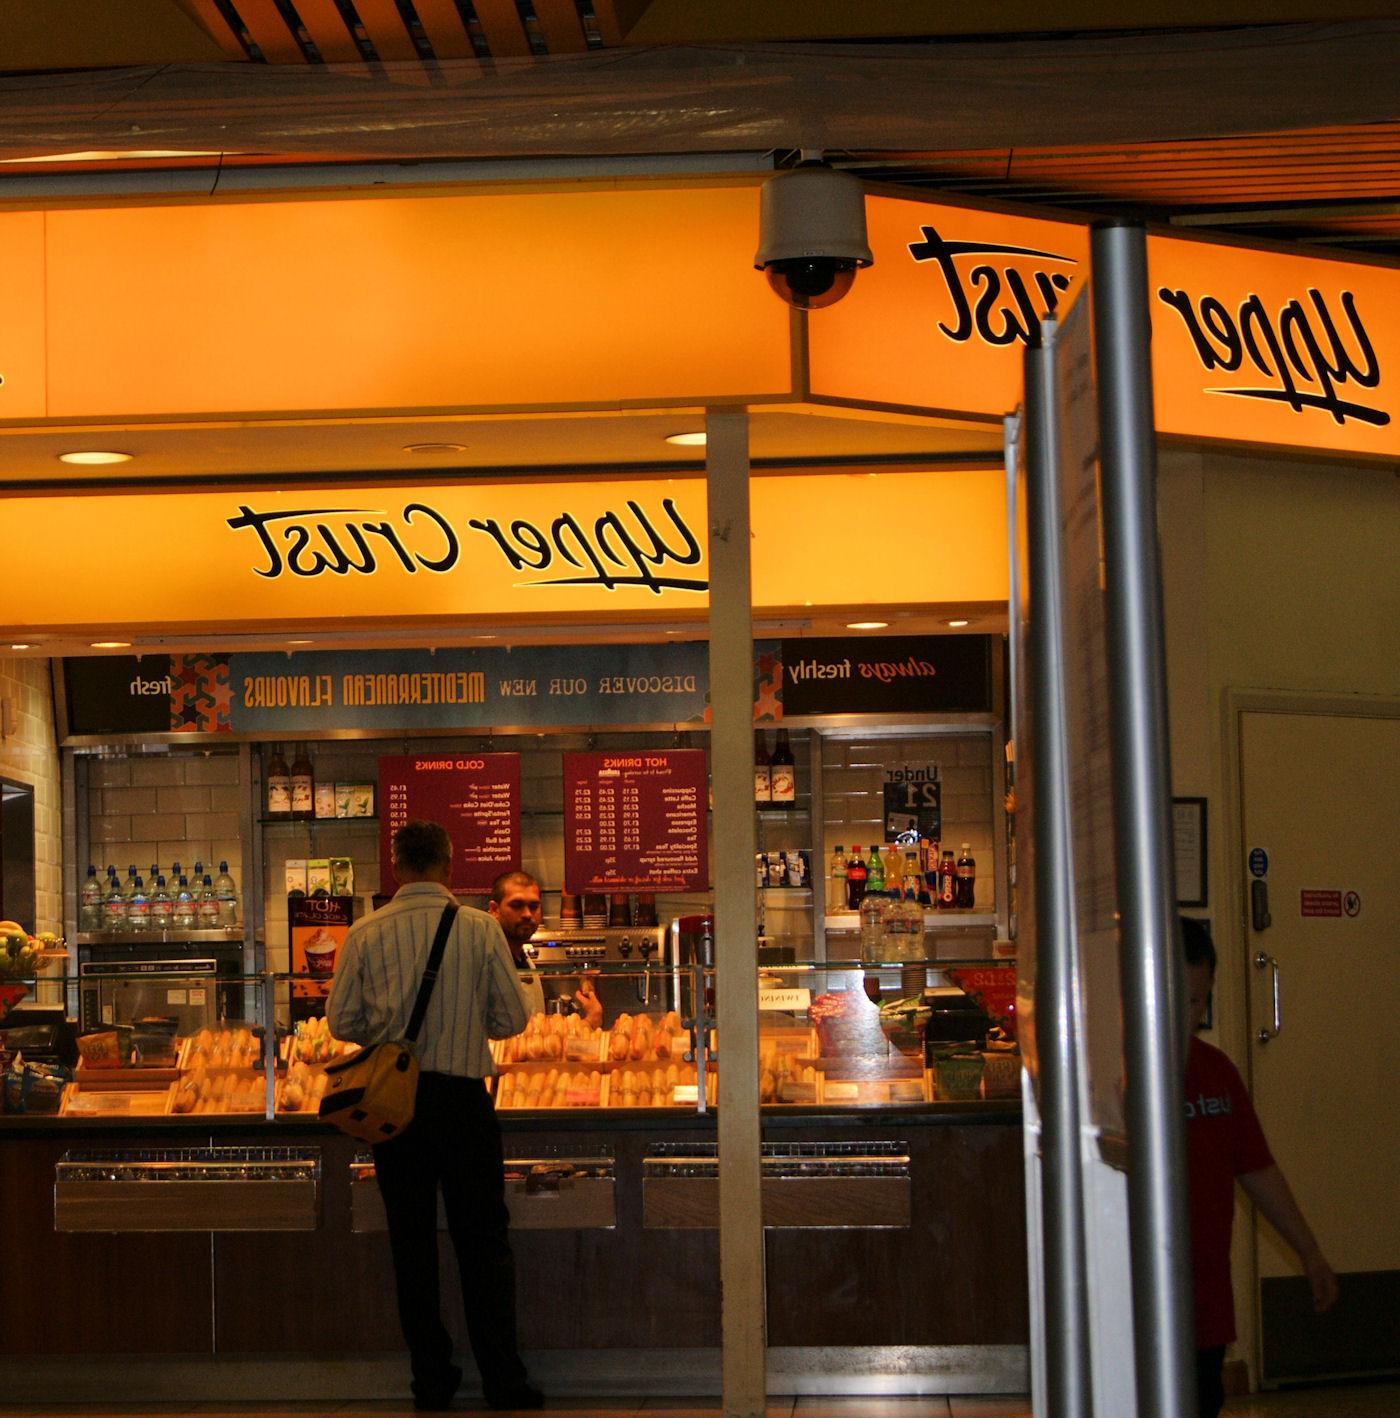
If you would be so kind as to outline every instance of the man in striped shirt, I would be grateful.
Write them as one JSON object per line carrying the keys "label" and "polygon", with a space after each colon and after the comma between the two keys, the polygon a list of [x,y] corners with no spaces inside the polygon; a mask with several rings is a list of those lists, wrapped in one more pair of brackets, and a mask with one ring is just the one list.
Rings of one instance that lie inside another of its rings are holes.
{"label": "man in striped shirt", "polygon": [[[543,1394],[529,1382],[517,1348],[514,1263],[508,1239],[501,1133],[483,1080],[494,1072],[487,1040],[519,1034],[531,1012],[501,930],[490,915],[470,908],[458,909],[416,1046],[421,1069],[412,1124],[397,1137],[372,1149],[387,1219],[401,1325],[410,1354],[415,1409],[446,1410],[462,1380],[462,1370],[452,1362],[453,1342],[441,1319],[437,1231],[437,1194],[441,1187],[449,1231],[458,1260],[470,1342],[488,1405],[505,1409],[538,1408]],[[452,846],[446,830],[436,823],[414,820],[392,837],[393,871],[401,885],[389,904],[352,926],[340,955],[326,1011],[331,1030],[338,1037],[365,1045],[403,1037],[445,907],[456,903],[450,891]]]}

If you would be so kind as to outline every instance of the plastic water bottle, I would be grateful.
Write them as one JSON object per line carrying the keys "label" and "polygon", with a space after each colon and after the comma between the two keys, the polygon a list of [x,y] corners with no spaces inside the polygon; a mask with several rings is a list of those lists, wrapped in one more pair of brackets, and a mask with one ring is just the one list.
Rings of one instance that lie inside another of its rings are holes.
{"label": "plastic water bottle", "polygon": [[232,926],[236,924],[238,912],[238,902],[235,882],[228,870],[227,861],[220,861],[218,874],[213,883],[214,892],[218,905],[218,925],[223,926]]}
{"label": "plastic water bottle", "polygon": [[179,932],[194,929],[196,922],[195,903],[186,876],[179,876],[178,885],[173,900],[172,927]]}
{"label": "plastic water bottle", "polygon": [[79,916],[80,930],[87,932],[99,931],[102,927],[102,887],[98,879],[96,866],[91,864],[87,868],[86,877],[80,889],[80,901]]}
{"label": "plastic water bottle", "polygon": [[219,901],[214,891],[211,877],[205,873],[202,882],[202,890],[196,905],[196,924],[199,929],[213,929],[218,927],[220,923],[219,915],[220,911]]}
{"label": "plastic water bottle", "polygon": [[150,928],[149,909],[149,899],[145,892],[143,879],[139,876],[134,879],[134,890],[126,903],[127,921],[127,929],[133,932],[144,931]]}
{"label": "plastic water bottle", "polygon": [[174,904],[166,886],[166,878],[159,874],[156,878],[156,885],[150,896],[149,909],[150,927],[155,930],[168,931],[172,929]]}
{"label": "plastic water bottle", "polygon": [[867,963],[878,963],[883,959],[885,946],[885,923],[890,903],[883,893],[867,891],[861,900],[859,909],[861,960]]}
{"label": "plastic water bottle", "polygon": [[102,929],[108,932],[119,932],[125,929],[126,921],[126,903],[119,879],[114,869],[109,876],[107,890],[102,901]]}

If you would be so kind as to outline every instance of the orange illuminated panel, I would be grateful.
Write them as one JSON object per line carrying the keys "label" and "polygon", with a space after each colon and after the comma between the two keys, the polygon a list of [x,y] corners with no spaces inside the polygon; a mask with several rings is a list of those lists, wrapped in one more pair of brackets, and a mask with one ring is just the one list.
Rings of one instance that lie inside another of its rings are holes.
{"label": "orange illuminated panel", "polygon": [[45,216],[40,213],[4,213],[0,215],[0,313],[0,419],[42,418],[46,411],[43,259]]}
{"label": "orange illuminated panel", "polygon": [[1148,251],[1156,423],[1161,433],[1352,452],[1395,455],[1400,443],[1400,270],[1156,236],[1148,238]]}
{"label": "orange illuminated panel", "polygon": [[1087,266],[1088,232],[1083,226],[872,195],[865,202],[874,267],[860,273],[850,294],[837,305],[808,315],[811,394],[854,401],[1002,417],[1019,403],[1026,334],[1055,304],[1067,304]]}
{"label": "orange illuminated panel", "polygon": [[1005,477],[1000,468],[988,469],[760,477],[751,482],[751,519],[754,532],[751,578],[754,607],[853,606],[1007,600]]}
{"label": "orange illuminated panel", "polygon": [[757,228],[757,190],[719,187],[190,205],[49,212],[47,278],[52,417],[559,406],[772,396],[791,389],[789,317],[751,267]]}
{"label": "orange illuminated panel", "polygon": [[[13,546],[65,546],[77,526],[121,526],[122,535],[95,540],[56,577],[12,577],[0,602],[3,635],[59,630],[146,634],[165,628],[204,634],[284,625],[368,628],[378,625],[512,619],[527,623],[667,617],[703,610],[708,602],[706,491],[702,478],[587,482],[576,481],[253,489],[0,498],[0,517]],[[999,470],[782,476],[755,479],[752,486],[754,604],[764,606],[913,604],[1005,600],[1006,572],[1002,477]],[[913,555],[892,554],[888,518],[850,516],[863,502],[900,508],[902,535],[924,529]]]}

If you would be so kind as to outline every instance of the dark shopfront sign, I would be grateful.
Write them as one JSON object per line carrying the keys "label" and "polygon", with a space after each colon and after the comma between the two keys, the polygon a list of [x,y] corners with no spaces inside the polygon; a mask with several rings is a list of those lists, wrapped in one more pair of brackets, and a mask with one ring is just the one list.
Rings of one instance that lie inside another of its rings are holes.
{"label": "dark shopfront sign", "polygon": [[[331,734],[344,729],[401,732],[669,724],[705,725],[709,722],[708,647],[702,640],[674,644],[572,645],[472,649],[74,657],[63,662],[69,737],[101,738],[125,734],[234,733],[260,737]],[[800,714],[988,712],[991,708],[992,636],[788,640],[754,644],[755,722],[772,723]]]}
{"label": "dark shopfront sign", "polygon": [[992,705],[992,636],[949,636],[945,637],[887,637],[867,639],[805,639],[781,643],[783,716],[838,714],[990,712]]}

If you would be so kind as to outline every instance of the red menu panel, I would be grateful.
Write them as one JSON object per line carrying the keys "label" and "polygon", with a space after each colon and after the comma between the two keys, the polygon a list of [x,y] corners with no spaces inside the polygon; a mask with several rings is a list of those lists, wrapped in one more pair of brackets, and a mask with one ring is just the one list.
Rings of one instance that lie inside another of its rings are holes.
{"label": "red menu panel", "polygon": [[708,790],[703,750],[636,750],[611,753],[567,753],[563,756],[565,886],[571,892],[635,889],[665,891],[708,889],[707,818]]}
{"label": "red menu panel", "polygon": [[498,874],[520,867],[520,758],[512,753],[387,755],[378,759],[380,818],[380,859],[384,892],[393,888],[391,837],[408,820],[428,819],[445,826],[454,845],[452,890],[458,893],[485,894]]}

